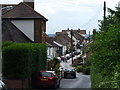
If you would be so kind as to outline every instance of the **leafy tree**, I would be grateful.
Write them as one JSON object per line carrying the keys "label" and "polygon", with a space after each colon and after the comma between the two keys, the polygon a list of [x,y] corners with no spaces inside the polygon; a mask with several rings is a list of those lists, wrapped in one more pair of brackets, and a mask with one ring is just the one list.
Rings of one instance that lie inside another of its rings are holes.
{"label": "leafy tree", "polygon": [[104,22],[103,24],[104,20],[101,20],[100,23],[100,31],[94,36],[95,40],[91,45],[91,50],[92,54],[91,59],[91,75],[92,87],[95,88],[120,88],[120,58],[119,60],[120,54],[120,36],[120,8],[118,7],[116,7],[116,10],[108,9],[109,13],[109,14],[105,19],[105,25]]}

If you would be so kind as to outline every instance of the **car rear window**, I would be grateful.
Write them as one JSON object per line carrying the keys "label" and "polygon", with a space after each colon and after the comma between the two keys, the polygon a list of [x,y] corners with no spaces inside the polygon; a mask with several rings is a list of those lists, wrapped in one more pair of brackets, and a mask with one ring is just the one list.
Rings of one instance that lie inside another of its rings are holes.
{"label": "car rear window", "polygon": [[52,77],[52,73],[46,72],[40,72],[39,75],[43,77]]}

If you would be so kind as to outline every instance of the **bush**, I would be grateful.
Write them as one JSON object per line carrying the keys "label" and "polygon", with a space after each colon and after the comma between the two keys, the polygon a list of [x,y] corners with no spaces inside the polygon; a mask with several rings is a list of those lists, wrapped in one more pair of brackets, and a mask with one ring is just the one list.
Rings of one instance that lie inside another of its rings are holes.
{"label": "bush", "polygon": [[87,66],[83,68],[83,73],[87,75],[90,75],[90,66]]}
{"label": "bush", "polygon": [[120,70],[120,38],[120,10],[119,12],[120,7],[116,7],[116,10],[113,10],[109,9],[109,15],[106,17],[105,22],[107,23],[103,23],[104,21],[105,20],[101,21],[101,26],[100,30],[102,31],[97,32],[95,36],[94,37],[94,41],[92,45],[91,46],[91,50],[92,54],[91,59],[91,76],[92,88],[120,88],[120,74],[119,76]]}
{"label": "bush", "polygon": [[14,44],[10,46],[4,48],[3,53],[3,69],[2,67],[3,71],[2,69],[3,73],[3,76],[9,78],[25,78],[29,76],[30,74],[29,63],[30,65],[29,58],[29,48],[28,48],[21,44],[17,45],[19,44]]}
{"label": "bush", "polygon": [[76,67],[75,69],[79,74],[79,72],[83,72],[83,68],[82,65],[80,65]]}
{"label": "bush", "polygon": [[46,70],[47,58],[47,48],[45,44],[41,44],[29,43],[16,43],[12,44],[8,46],[3,48],[3,66],[2,70],[3,76],[4,77],[12,79],[24,79],[30,77],[32,73],[37,72],[41,70]]}
{"label": "bush", "polygon": [[13,44],[13,42],[9,41],[5,41],[7,42],[2,42],[2,48],[9,46]]}

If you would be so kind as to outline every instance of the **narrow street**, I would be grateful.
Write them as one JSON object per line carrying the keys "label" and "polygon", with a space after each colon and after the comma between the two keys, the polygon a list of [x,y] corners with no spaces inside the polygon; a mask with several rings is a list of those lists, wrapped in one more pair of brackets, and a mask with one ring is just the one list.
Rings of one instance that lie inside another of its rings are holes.
{"label": "narrow street", "polygon": [[[63,88],[91,88],[91,84],[90,75],[84,75],[81,73],[76,73],[76,78],[74,79],[63,79],[65,78],[62,79],[60,85],[61,83],[60,88],[60,89]],[[67,64],[66,62],[61,62],[61,67],[65,69],[74,68],[72,67],[71,66],[71,60],[72,59],[68,60]],[[59,90],[59,89],[58,88],[58,90]]]}
{"label": "narrow street", "polygon": [[91,85],[90,76],[86,75],[82,75],[81,73],[77,73],[77,78],[75,79],[62,79],[61,82],[60,88],[91,88]]}

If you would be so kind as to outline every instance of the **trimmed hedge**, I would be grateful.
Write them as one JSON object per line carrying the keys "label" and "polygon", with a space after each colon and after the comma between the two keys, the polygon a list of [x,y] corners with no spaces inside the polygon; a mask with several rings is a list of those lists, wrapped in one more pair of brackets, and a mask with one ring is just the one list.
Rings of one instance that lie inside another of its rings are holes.
{"label": "trimmed hedge", "polygon": [[9,41],[5,41],[7,42],[2,42],[2,48],[9,46],[13,44],[13,42]]}
{"label": "trimmed hedge", "polygon": [[47,59],[47,46],[45,44],[31,43],[14,43],[8,46],[3,48],[3,67],[2,69],[3,77],[11,79],[24,79],[31,76],[32,73],[42,70],[45,70],[46,69]]}

